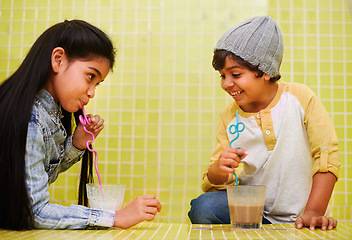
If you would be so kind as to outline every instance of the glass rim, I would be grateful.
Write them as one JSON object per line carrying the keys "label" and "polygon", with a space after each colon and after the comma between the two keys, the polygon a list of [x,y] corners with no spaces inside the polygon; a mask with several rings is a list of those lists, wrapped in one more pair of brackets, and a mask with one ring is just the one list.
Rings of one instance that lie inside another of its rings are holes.
{"label": "glass rim", "polygon": [[226,188],[256,188],[261,187],[259,188],[265,187],[266,189],[266,185],[237,185],[239,186],[233,185],[227,185]]}
{"label": "glass rim", "polygon": [[[126,184],[102,184],[103,188],[105,186],[126,186]],[[98,183],[86,183],[86,185],[96,186],[100,186],[100,184]]]}

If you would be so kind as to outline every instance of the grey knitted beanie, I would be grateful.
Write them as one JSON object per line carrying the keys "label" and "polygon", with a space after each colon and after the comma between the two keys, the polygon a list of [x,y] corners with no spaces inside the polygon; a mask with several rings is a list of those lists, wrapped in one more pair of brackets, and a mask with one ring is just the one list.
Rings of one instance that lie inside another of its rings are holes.
{"label": "grey knitted beanie", "polygon": [[214,50],[226,50],[240,57],[251,64],[257,67],[262,71],[268,75],[274,77],[280,74],[279,70],[283,56],[283,43],[281,31],[275,21],[270,16],[258,16],[245,20],[229,30],[221,37]]}

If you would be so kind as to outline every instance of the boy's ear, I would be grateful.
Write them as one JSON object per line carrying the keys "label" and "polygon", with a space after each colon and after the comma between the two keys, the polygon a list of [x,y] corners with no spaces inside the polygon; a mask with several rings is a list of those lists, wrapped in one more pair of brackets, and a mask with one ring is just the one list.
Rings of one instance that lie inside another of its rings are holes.
{"label": "boy's ear", "polygon": [[265,74],[264,75],[264,79],[268,81],[272,78],[268,75],[266,74]]}
{"label": "boy's ear", "polygon": [[54,73],[58,73],[59,70],[62,65],[62,63],[65,57],[65,50],[61,47],[57,47],[52,50],[51,60],[52,68],[54,72]]}

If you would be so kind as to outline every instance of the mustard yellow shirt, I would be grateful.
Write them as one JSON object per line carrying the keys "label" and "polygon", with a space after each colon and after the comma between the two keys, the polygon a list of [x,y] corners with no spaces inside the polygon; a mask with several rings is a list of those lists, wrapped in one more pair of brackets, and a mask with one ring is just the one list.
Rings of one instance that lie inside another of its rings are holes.
{"label": "mustard yellow shirt", "polygon": [[[229,131],[230,126],[236,123],[236,111],[240,112],[237,120],[245,124],[245,128],[233,142],[231,147],[241,147],[250,153],[241,162],[240,168],[236,170],[241,185],[266,185],[267,189],[264,216],[273,223],[289,223],[294,221],[302,214],[311,190],[312,176],[318,172],[332,172],[338,179],[340,163],[338,148],[338,142],[334,127],[324,107],[313,91],[303,84],[279,82],[276,95],[270,104],[264,109],[256,113],[246,113],[234,102],[229,105],[221,112],[218,124],[215,149],[211,157],[211,164],[218,160],[221,153],[236,136]],[[233,174],[229,174],[228,180],[222,185],[214,185],[210,183],[207,177],[208,168],[203,176],[203,184],[202,188],[205,192],[225,189],[226,185],[235,184]]]}

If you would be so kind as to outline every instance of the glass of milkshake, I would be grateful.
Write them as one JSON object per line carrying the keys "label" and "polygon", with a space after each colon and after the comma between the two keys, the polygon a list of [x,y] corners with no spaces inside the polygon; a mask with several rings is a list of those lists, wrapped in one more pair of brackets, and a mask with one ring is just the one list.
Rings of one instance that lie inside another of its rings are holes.
{"label": "glass of milkshake", "polygon": [[231,185],[227,187],[227,191],[229,208],[231,223],[231,228],[244,229],[252,228],[256,229],[261,228],[263,212],[265,200],[266,186],[259,185],[255,186],[242,185],[236,186]]}

